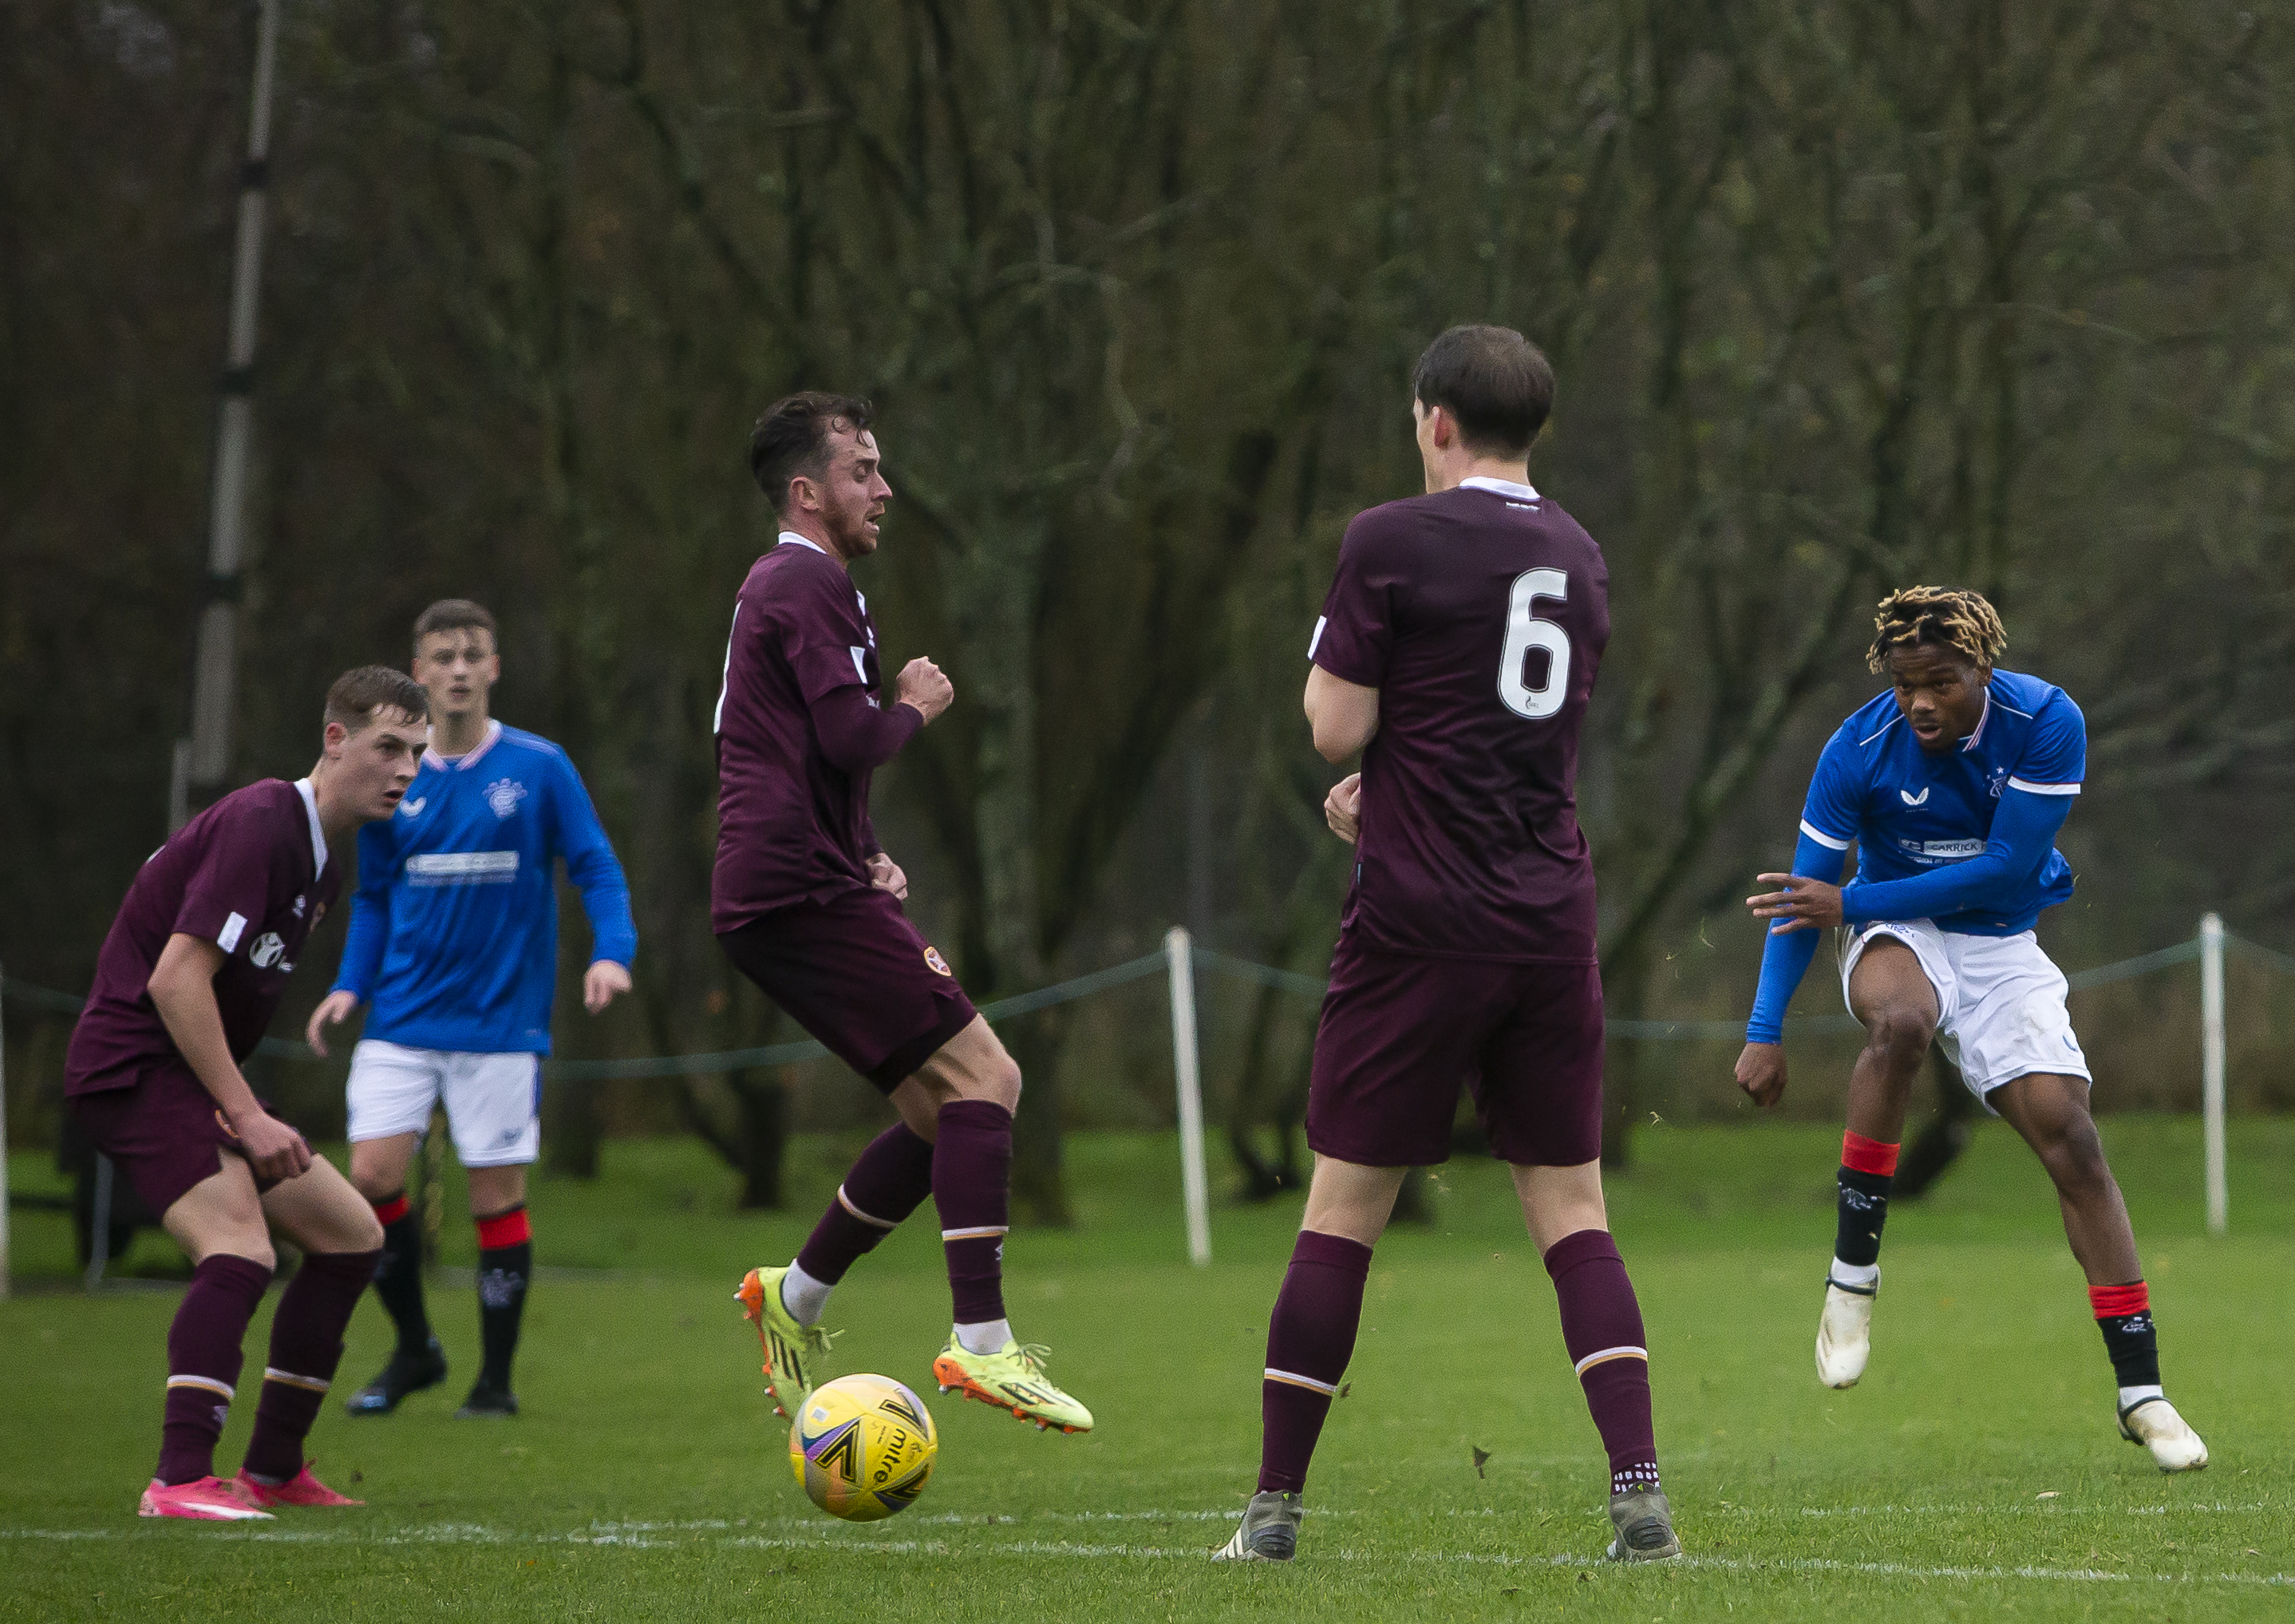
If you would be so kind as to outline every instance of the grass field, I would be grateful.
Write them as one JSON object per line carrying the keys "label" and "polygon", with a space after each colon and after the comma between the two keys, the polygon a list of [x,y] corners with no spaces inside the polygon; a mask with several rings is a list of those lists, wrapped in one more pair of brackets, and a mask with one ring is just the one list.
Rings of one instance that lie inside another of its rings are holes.
{"label": "grass field", "polygon": [[[1690,1560],[1652,1571],[1606,1565],[1601,1452],[1562,1352],[1551,1293],[1495,1169],[1461,1161],[1444,1172],[1431,1226],[1397,1230],[1378,1251],[1357,1358],[1318,1457],[1301,1560],[1286,1569],[1206,1563],[1252,1482],[1265,1318],[1297,1215],[1295,1203],[1218,1212],[1211,1269],[1185,1266],[1171,1142],[1108,1135],[1072,1143],[1079,1228],[1015,1236],[1008,1263],[1013,1318],[1099,1419],[1090,1436],[1043,1435],[979,1406],[939,1400],[940,1468],[916,1511],[867,1528],[816,1514],[792,1482],[731,1290],[746,1265],[788,1257],[853,1146],[806,1140],[790,1215],[731,1214],[729,1179],[686,1143],[615,1143],[596,1185],[542,1184],[533,1203],[544,1273],[531,1301],[517,1422],[456,1424],[449,1415],[476,1361],[468,1277],[444,1270],[433,1303],[456,1374],[389,1420],[354,1422],[331,1406],[311,1443],[326,1478],[372,1502],[360,1512],[288,1514],[259,1531],[137,1522],[131,1506],[153,1453],[170,1289],[29,1293],[0,1307],[0,1618],[1102,1619],[1735,1618],[2283,1619],[2295,1615],[2295,1409],[2289,1405],[2288,1283],[2295,1275],[2295,1122],[2234,1122],[2232,1239],[2201,1233],[2196,1123],[2122,1117],[2104,1124],[2154,1283],[2169,1390],[2214,1450],[2210,1471],[2171,1481],[2112,1433],[2110,1373],[2038,1165],[1996,1125],[1932,1200],[1892,1213],[1871,1374],[1850,1393],[1821,1390],[1809,1367],[1838,1132],[1786,1127],[1646,1131],[1612,1211],[1650,1326],[1661,1456]],[[923,1388],[947,1318],[935,1236],[919,1222],[862,1264],[831,1308],[841,1369],[878,1369]],[[370,1303],[355,1324],[344,1387],[364,1379],[388,1348],[383,1318]],[[61,1220],[20,1217],[19,1262],[65,1269]],[[253,1406],[240,1405],[219,1459],[235,1466]],[[470,1261],[457,1206],[445,1261]],[[29,1156],[20,1180],[53,1179]]]}

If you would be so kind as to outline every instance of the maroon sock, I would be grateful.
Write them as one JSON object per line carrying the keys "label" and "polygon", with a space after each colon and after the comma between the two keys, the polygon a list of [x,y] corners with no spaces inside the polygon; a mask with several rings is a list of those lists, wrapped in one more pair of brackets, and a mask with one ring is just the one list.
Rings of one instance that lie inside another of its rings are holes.
{"label": "maroon sock", "polygon": [[858,1158],[795,1261],[809,1277],[827,1284],[839,1283],[853,1261],[872,1249],[932,1194],[935,1147],[901,1122],[875,1138]]}
{"label": "maroon sock", "polygon": [[263,1386],[244,1467],[250,1473],[278,1481],[294,1478],[304,1467],[302,1446],[321,1408],[343,1351],[343,1333],[381,1254],[380,1250],[351,1253],[309,1253],[283,1292],[273,1324]]}
{"label": "maroon sock", "polygon": [[1262,1391],[1262,1458],[1258,1490],[1301,1493],[1311,1456],[1355,1342],[1372,1249],[1350,1238],[1304,1229],[1299,1236],[1270,1318]]}
{"label": "maroon sock", "polygon": [[270,1268],[243,1257],[216,1253],[200,1261],[171,1325],[167,1340],[168,1370],[161,1447],[156,1476],[169,1487],[212,1476],[214,1449],[220,1436],[241,1371],[244,1333],[273,1275]]}
{"label": "maroon sock", "polygon": [[1657,1489],[1660,1485],[1654,1443],[1646,1334],[1633,1288],[1611,1235],[1601,1229],[1583,1229],[1566,1236],[1546,1252],[1544,1261],[1556,1290],[1564,1341],[1611,1462],[1613,1494],[1635,1488]]}
{"label": "maroon sock", "polygon": [[1013,1120],[1009,1110],[992,1101],[960,1099],[940,1107],[931,1170],[932,1191],[940,1218],[956,1322],[961,1326],[1006,1318],[1000,1287],[1000,1261],[1009,1223],[1009,1194]]}

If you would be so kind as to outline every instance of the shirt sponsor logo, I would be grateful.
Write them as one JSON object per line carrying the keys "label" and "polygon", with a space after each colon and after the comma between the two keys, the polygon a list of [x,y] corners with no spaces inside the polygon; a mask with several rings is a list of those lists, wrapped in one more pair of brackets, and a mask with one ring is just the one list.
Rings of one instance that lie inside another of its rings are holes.
{"label": "shirt sponsor logo", "polygon": [[935,948],[928,946],[924,950],[924,960],[928,967],[935,974],[944,977],[952,976],[952,972]]}
{"label": "shirt sponsor logo", "polygon": [[452,886],[511,883],[519,869],[519,853],[514,850],[467,853],[420,853],[408,859],[405,869],[408,885],[415,886]]}
{"label": "shirt sponsor logo", "polygon": [[1901,849],[1907,853],[1935,861],[1949,861],[1964,860],[1983,854],[1987,843],[1981,839],[1950,840],[1922,841],[1903,840],[1899,843]]}
{"label": "shirt sponsor logo", "polygon": [[1899,792],[1900,798],[1907,807],[1920,807],[1927,802],[1931,792],[1929,788],[1925,788],[1916,796],[1901,788]]}
{"label": "shirt sponsor logo", "polygon": [[490,784],[485,792],[487,804],[499,820],[506,820],[516,813],[527,791],[522,784],[509,779],[501,779]]}
{"label": "shirt sponsor logo", "polygon": [[283,955],[284,943],[278,933],[265,933],[256,940],[249,951],[249,960],[257,967],[267,969],[277,964]]}
{"label": "shirt sponsor logo", "polygon": [[411,820],[420,816],[427,804],[427,797],[413,797],[410,800],[403,800],[398,808],[399,814]]}

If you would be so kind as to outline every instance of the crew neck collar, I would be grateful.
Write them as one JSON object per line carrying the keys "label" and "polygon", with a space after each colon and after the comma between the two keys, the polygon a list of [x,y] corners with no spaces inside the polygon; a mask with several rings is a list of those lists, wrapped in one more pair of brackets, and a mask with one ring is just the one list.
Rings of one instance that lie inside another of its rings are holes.
{"label": "crew neck collar", "polygon": [[1534,502],[1541,500],[1538,492],[1531,485],[1485,476],[1472,476],[1461,480],[1458,488],[1484,490],[1517,501]]}
{"label": "crew neck collar", "polygon": [[312,841],[314,867],[314,877],[324,869],[329,855],[324,832],[316,806],[314,784],[308,776],[295,781],[294,786],[306,809],[309,832]]}

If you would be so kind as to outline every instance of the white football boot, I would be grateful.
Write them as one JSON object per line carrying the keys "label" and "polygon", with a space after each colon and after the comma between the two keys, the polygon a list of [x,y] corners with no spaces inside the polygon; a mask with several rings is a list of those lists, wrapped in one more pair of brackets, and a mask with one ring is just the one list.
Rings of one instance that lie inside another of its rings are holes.
{"label": "white football boot", "polygon": [[1870,1351],[1870,1328],[1878,1284],[1877,1275],[1870,1285],[1842,1285],[1828,1273],[1824,1307],[1816,1342],[1815,1360],[1820,1381],[1830,1389],[1846,1389],[1858,1383],[1865,1370]]}
{"label": "white football boot", "polygon": [[2146,1446],[2161,1473],[2170,1473],[2204,1469],[2209,1464],[2209,1453],[2203,1441],[2164,1397],[2156,1395],[2138,1400],[2119,1414],[2119,1430],[2128,1441]]}

